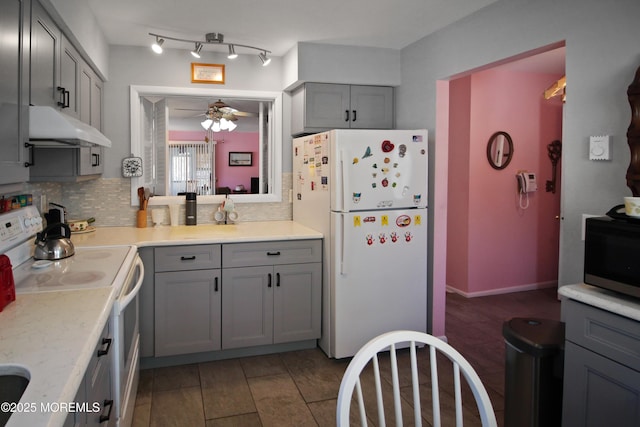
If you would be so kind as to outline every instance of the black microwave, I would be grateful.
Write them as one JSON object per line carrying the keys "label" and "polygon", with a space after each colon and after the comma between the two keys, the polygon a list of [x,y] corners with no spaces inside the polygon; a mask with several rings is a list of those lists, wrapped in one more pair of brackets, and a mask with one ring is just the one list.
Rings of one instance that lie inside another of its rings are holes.
{"label": "black microwave", "polygon": [[640,298],[640,220],[632,219],[615,219],[608,217],[593,217],[586,219],[585,238],[584,277],[585,283]]}

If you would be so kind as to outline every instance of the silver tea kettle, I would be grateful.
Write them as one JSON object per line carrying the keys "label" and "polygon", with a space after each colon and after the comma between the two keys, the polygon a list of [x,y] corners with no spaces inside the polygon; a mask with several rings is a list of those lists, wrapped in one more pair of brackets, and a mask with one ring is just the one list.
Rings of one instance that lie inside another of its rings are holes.
{"label": "silver tea kettle", "polygon": [[70,238],[71,232],[69,226],[63,223],[56,223],[48,226],[41,232],[37,234],[35,242],[34,254],[34,258],[38,260],[57,260],[69,257],[75,254],[75,248]]}

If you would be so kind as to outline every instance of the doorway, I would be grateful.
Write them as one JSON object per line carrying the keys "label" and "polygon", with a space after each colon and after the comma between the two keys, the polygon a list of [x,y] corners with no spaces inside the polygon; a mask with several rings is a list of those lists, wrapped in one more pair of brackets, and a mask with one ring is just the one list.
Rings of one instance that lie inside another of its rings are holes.
{"label": "doorway", "polygon": [[[561,97],[544,99],[543,92],[564,76],[565,46],[561,43],[517,58],[486,66],[451,78],[448,82],[448,172],[446,255],[446,282],[448,290],[470,297],[522,291],[557,286],[558,270],[561,160],[557,163],[555,192],[547,191],[546,181],[552,179],[552,165],[547,146],[555,141],[562,141],[562,125],[563,103]],[[506,168],[498,170],[489,165],[486,152],[489,138],[497,131],[508,133],[513,141],[513,159]],[[525,171],[536,176],[537,191],[519,194],[516,174]]]}

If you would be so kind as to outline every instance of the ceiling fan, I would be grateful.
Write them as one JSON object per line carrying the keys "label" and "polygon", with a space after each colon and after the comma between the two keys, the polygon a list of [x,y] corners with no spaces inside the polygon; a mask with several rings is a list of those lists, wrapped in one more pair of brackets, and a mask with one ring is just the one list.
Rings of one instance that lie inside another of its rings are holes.
{"label": "ceiling fan", "polygon": [[[228,105],[219,98],[217,101],[209,104],[205,112],[197,114],[196,116],[204,116],[205,120],[201,124],[205,130],[211,130],[215,132],[222,130],[226,130],[230,131],[234,130],[237,126],[234,122],[238,120],[238,117],[257,117],[257,113],[243,112],[238,110]],[[198,111],[202,111],[200,110],[179,108],[177,110]]]}

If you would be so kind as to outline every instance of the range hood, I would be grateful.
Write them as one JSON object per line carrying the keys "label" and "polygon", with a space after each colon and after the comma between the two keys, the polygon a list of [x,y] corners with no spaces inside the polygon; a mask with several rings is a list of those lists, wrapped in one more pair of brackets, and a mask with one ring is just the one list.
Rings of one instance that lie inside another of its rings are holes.
{"label": "range hood", "polygon": [[29,113],[29,139],[37,145],[37,141],[61,143],[73,146],[96,146],[111,147],[111,141],[95,128],[55,109],[47,106],[30,106]]}

